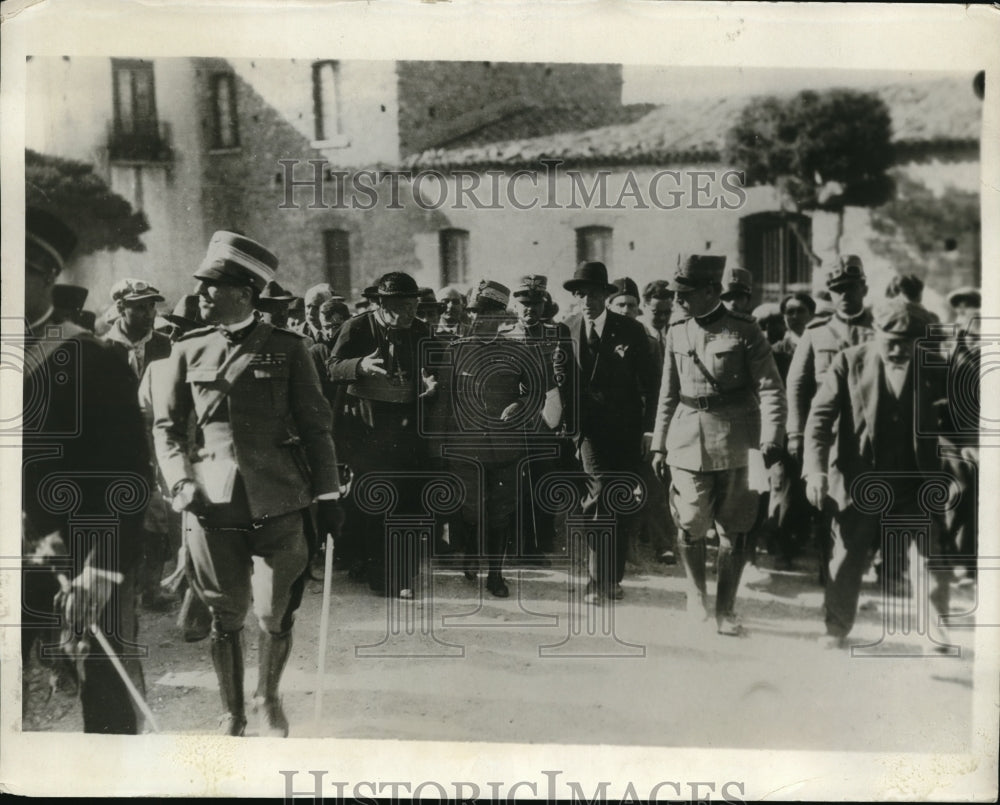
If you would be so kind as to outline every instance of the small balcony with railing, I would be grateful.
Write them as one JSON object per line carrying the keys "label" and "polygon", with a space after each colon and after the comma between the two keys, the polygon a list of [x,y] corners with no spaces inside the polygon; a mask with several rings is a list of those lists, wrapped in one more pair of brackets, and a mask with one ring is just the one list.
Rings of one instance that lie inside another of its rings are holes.
{"label": "small balcony with railing", "polygon": [[109,122],[107,140],[109,162],[117,164],[161,164],[173,162],[173,153],[170,124],[155,120],[133,121],[130,126],[125,126],[119,121]]}

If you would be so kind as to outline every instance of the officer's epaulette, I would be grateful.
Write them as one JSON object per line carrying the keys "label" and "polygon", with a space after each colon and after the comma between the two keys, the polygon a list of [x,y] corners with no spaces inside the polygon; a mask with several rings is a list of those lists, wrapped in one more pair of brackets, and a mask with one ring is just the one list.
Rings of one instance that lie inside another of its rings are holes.
{"label": "officer's epaulette", "polygon": [[670,327],[685,323],[690,320],[691,316],[685,316],[680,318],[672,320],[670,323]]}
{"label": "officer's epaulette", "polygon": [[752,322],[756,321],[751,314],[736,310],[728,309],[728,313],[733,317],[745,321]]}
{"label": "officer's epaulette", "polygon": [[206,326],[204,327],[200,327],[186,332],[180,335],[176,339],[176,341],[183,341],[191,338],[208,334],[215,330],[215,326]]}

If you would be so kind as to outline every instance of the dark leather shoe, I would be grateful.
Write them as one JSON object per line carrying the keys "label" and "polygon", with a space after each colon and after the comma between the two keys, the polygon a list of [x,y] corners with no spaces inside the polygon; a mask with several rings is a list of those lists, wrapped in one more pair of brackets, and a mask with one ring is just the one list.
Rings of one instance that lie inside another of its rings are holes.
{"label": "dark leather shoe", "polygon": [[505,598],[509,597],[509,589],[501,575],[490,575],[487,579],[486,586],[490,593],[499,598]]}
{"label": "dark leather shoe", "polygon": [[277,737],[284,738],[288,736],[289,730],[289,724],[282,707],[280,699],[265,699],[257,698],[255,704],[259,721],[259,730],[258,734],[262,737]]}
{"label": "dark leather shoe", "polygon": [[226,713],[220,718],[218,734],[236,737],[244,736],[247,722],[245,717],[239,716],[232,713]]}
{"label": "dark leather shoe", "polygon": [[615,600],[620,600],[624,599],[624,591],[620,584],[616,583],[613,587],[609,593],[609,597]]}

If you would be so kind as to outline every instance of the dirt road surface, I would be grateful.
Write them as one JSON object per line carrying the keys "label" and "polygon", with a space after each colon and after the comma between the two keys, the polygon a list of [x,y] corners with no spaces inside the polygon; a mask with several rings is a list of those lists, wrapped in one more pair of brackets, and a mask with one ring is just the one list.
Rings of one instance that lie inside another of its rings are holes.
{"label": "dirt road surface", "polygon": [[[629,567],[622,601],[596,608],[580,601],[584,578],[557,561],[552,568],[510,567],[506,572],[512,597],[498,600],[456,570],[438,566],[422,575],[425,586],[414,603],[380,598],[335,570],[321,716],[316,719],[317,669],[322,583],[309,582],[295,628],[295,641],[283,684],[284,705],[295,737],[595,744],[694,747],[964,753],[970,747],[974,629],[951,629],[951,655],[938,653],[919,625],[887,635],[885,620],[902,599],[883,599],[873,582],[865,587],[851,651],[820,648],[822,594],[809,561],[790,572],[748,570],[737,605],[748,633],[737,638],[716,635],[714,623],[694,621],[686,614],[682,570],[649,562]],[[185,643],[175,623],[174,612],[142,615],[141,638],[150,648],[145,667],[148,700],[162,732],[213,733],[221,710],[207,642]],[[46,673],[35,665],[26,674],[25,730],[80,731],[79,704],[70,694],[57,693],[45,702]],[[953,614],[975,610],[974,588],[953,587]],[[256,681],[256,639],[248,639],[246,687],[250,698]],[[248,619],[245,635],[256,635],[256,626]],[[251,714],[248,736],[256,730]]]}

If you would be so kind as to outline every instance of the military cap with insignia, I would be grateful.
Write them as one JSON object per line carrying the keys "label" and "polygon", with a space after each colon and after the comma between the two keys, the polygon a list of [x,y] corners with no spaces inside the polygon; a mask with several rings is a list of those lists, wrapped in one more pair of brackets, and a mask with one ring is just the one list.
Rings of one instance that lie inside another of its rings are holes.
{"label": "military cap with insignia", "polygon": [[879,303],[872,311],[874,329],[894,337],[916,338],[927,334],[928,325],[936,323],[936,319],[923,306],[909,301],[902,297],[895,297]]}
{"label": "military cap with insignia", "polygon": [[197,279],[213,283],[249,286],[259,292],[263,291],[268,281],[272,280],[278,265],[278,258],[261,244],[245,236],[227,231],[221,230],[214,233],[208,246],[204,260],[193,276]]}
{"label": "military cap with insignia", "polygon": [[752,295],[752,276],[749,270],[735,266],[727,266],[724,271],[721,282],[723,289],[721,296],[725,298],[731,295],[742,293],[748,295]]}
{"label": "military cap with insignia", "polygon": [[30,206],[26,211],[25,224],[25,267],[50,277],[56,276],[63,270],[77,243],[77,238],[72,229],[59,218],[50,212]]}
{"label": "military cap with insignia", "polygon": [[866,278],[861,258],[856,255],[848,255],[839,258],[836,264],[827,271],[825,279],[826,287],[831,290],[848,284],[865,282]]}
{"label": "military cap with insignia", "polygon": [[509,302],[511,293],[509,288],[495,281],[484,279],[473,290],[470,296],[469,310],[479,311],[482,306],[497,308],[506,308]]}
{"label": "military cap with insignia", "polygon": [[679,260],[678,265],[671,284],[676,293],[683,293],[694,288],[701,287],[715,283],[721,285],[726,263],[726,257],[715,255],[700,255],[694,254]]}
{"label": "military cap with insignia", "polygon": [[543,275],[526,275],[521,277],[519,283],[513,290],[512,295],[515,299],[520,298],[528,298],[536,300],[544,300],[547,296],[547,277]]}

